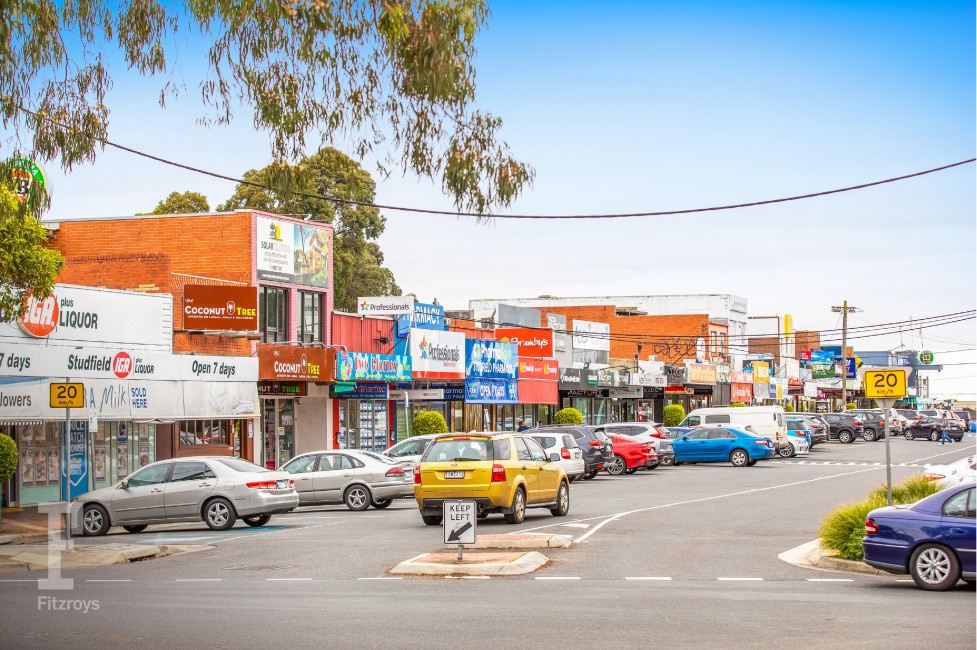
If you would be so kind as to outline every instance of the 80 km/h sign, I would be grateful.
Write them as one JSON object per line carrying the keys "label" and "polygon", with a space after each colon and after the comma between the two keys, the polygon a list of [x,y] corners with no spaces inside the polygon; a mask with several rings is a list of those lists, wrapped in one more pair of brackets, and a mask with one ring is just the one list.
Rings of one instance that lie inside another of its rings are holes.
{"label": "80 km/h sign", "polygon": [[902,369],[890,369],[888,370],[870,370],[865,372],[863,384],[866,398],[874,399],[901,398],[906,396],[907,392],[906,372]]}

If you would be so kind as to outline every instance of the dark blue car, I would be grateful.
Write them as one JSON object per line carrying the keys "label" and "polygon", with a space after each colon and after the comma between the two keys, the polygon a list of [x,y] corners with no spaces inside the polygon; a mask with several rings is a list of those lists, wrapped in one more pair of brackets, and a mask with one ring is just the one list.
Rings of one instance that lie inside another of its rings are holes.
{"label": "dark blue car", "polygon": [[870,512],[865,522],[866,534],[862,542],[864,561],[872,567],[898,574],[911,574],[918,587],[934,591],[950,589],[961,578],[969,584],[975,584],[975,543],[977,507],[974,482],[948,488],[913,504],[879,508]]}
{"label": "dark blue car", "polygon": [[683,462],[728,462],[738,467],[755,465],[759,460],[774,457],[774,446],[769,439],[752,434],[738,427],[725,426],[696,428],[672,441],[676,464]]}

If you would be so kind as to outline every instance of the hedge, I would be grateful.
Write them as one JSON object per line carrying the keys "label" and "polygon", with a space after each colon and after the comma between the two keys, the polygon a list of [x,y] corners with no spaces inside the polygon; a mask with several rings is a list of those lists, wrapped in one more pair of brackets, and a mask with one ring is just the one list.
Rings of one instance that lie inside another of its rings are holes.
{"label": "hedge", "polygon": [[666,406],[663,410],[663,425],[667,427],[673,427],[678,426],[685,417],[685,411],[683,406],[679,404],[673,404]]}
{"label": "hedge", "polygon": [[425,411],[417,414],[414,419],[413,424],[413,435],[420,435],[444,433],[448,433],[448,426],[442,414],[435,411]]}
{"label": "hedge", "polygon": [[563,408],[556,413],[554,417],[554,422],[557,424],[583,424],[583,417],[580,411],[574,408]]}

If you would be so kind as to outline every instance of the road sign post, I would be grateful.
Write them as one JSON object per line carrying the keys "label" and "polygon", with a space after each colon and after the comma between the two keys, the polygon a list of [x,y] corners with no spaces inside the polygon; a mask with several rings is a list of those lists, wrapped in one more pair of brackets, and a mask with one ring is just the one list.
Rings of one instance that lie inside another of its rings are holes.
{"label": "road sign post", "polygon": [[477,534],[477,504],[473,501],[445,501],[443,505],[443,531],[445,544],[458,543],[458,561],[463,560],[463,544],[476,544]]}
{"label": "road sign post", "polygon": [[70,460],[71,446],[70,439],[71,435],[70,408],[84,408],[85,404],[84,389],[84,384],[80,382],[70,382],[70,378],[66,377],[65,382],[54,382],[50,384],[50,408],[65,408],[65,422],[64,433],[62,437],[63,447],[61,456],[63,464],[62,471],[62,490],[65,507],[65,534],[66,550],[70,550],[71,522],[70,502],[71,498],[71,467]]}
{"label": "road sign post", "polygon": [[884,422],[884,430],[886,449],[887,505],[892,506],[891,449],[889,422],[890,416],[889,411],[898,399],[906,396],[906,371],[902,369],[890,369],[880,370],[869,370],[865,372],[863,383],[866,397],[874,399],[883,410]]}

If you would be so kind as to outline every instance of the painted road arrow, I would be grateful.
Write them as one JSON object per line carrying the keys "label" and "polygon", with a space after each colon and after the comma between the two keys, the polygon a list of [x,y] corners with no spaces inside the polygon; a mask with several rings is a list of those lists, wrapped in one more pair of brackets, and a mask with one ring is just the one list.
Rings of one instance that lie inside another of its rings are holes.
{"label": "painted road arrow", "polygon": [[452,542],[459,541],[464,533],[473,527],[471,522],[466,522],[461,526],[453,530],[449,535],[447,539],[448,543]]}

